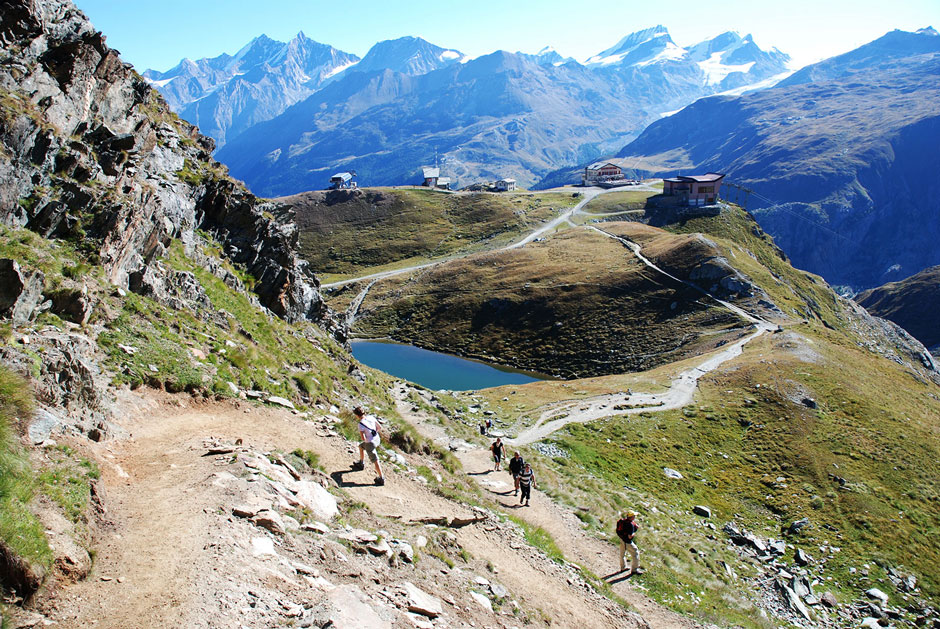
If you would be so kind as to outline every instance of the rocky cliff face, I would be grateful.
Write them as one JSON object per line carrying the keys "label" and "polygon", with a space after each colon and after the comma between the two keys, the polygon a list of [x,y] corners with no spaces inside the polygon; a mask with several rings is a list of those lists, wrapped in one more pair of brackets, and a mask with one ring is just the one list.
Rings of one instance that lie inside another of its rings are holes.
{"label": "rocky cliff face", "polygon": [[863,292],[856,297],[856,301],[872,314],[890,320],[899,325],[933,351],[935,355],[940,354],[940,319],[936,316],[940,305],[940,266],[933,266],[901,281],[889,283],[874,289]]}
{"label": "rocky cliff face", "polygon": [[[289,212],[277,204],[260,201],[227,176],[226,169],[209,158],[215,143],[172,113],[159,95],[106,45],[104,38],[68,0],[5,0],[0,3],[0,230],[27,229],[38,234],[53,252],[57,241],[84,258],[83,264],[117,288],[103,289],[97,283],[45,273],[30,256],[18,256],[7,237],[2,244],[14,253],[0,256],[0,318],[25,327],[18,344],[0,347],[2,362],[34,377],[35,395],[53,424],[68,422],[75,430],[98,441],[110,432],[110,376],[103,368],[97,340],[102,328],[88,324],[102,291],[134,291],[174,310],[188,312],[205,322],[230,327],[232,315],[216,309],[192,273],[173,269],[164,259],[172,243],[180,242],[187,258],[223,281],[229,288],[248,295],[256,307],[291,322],[313,320],[342,340],[345,333],[321,300],[317,278],[295,252],[298,237]],[[35,328],[31,323],[47,309],[74,328]]]}
{"label": "rocky cliff face", "polygon": [[46,237],[78,239],[91,260],[100,262],[116,286],[136,289],[161,280],[154,265],[174,237],[192,245],[196,230],[204,230],[223,245],[224,254],[258,280],[256,291],[262,305],[287,320],[320,319],[326,316],[313,274],[294,254],[296,234],[276,205],[260,202],[226,176],[225,169],[209,158],[215,144],[170,112],[160,96],[105,44],[105,39],[71,3],[61,0],[8,0],[0,3],[0,99],[0,143],[0,221],[9,226],[27,227]]}

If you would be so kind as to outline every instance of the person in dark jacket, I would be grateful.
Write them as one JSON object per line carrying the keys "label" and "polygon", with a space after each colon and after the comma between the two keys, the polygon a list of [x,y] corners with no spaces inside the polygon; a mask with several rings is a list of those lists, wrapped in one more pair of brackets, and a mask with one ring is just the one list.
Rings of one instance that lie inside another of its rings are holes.
{"label": "person in dark jacket", "polygon": [[629,574],[633,574],[637,572],[639,564],[638,561],[638,548],[634,541],[635,535],[639,528],[635,520],[637,514],[632,511],[627,511],[617,523],[616,528],[616,532],[620,540],[620,550],[619,554],[620,570],[625,571],[625,556],[628,552],[631,556],[631,566]]}
{"label": "person in dark jacket", "polygon": [[514,496],[518,495],[520,483],[519,477],[523,470],[525,463],[519,452],[517,450],[510,460],[508,466],[509,471],[513,478],[514,482]]}

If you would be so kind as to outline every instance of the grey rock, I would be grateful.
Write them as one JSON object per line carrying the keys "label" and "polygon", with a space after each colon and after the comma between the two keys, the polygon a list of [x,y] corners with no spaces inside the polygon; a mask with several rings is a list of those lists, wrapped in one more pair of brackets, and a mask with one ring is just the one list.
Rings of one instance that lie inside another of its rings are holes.
{"label": "grey rock", "polygon": [[884,592],[877,588],[871,588],[865,592],[869,598],[877,600],[881,602],[882,606],[887,605],[889,599],[888,595]]}
{"label": "grey rock", "polygon": [[821,602],[830,608],[835,609],[839,607],[838,601],[835,596],[831,591],[826,591],[821,597]]}
{"label": "grey rock", "polygon": [[810,564],[811,558],[808,554],[801,549],[796,549],[794,556],[796,563],[801,566],[806,566]]}
{"label": "grey rock", "polygon": [[501,585],[496,583],[490,583],[490,590],[493,596],[497,598],[504,599],[508,597],[509,593],[508,589]]}
{"label": "grey rock", "polygon": [[786,545],[785,541],[781,540],[769,540],[767,545],[769,550],[773,553],[777,555],[784,555],[786,551]]}
{"label": "grey rock", "polygon": [[430,618],[436,618],[443,613],[442,602],[437,598],[425,592],[413,584],[407,581],[402,584],[406,597],[406,606],[409,611],[416,613],[421,614]]}
{"label": "grey rock", "polygon": [[697,505],[693,507],[693,512],[697,515],[702,516],[700,517],[710,518],[712,514],[710,508],[701,505]]}
{"label": "grey rock", "polygon": [[810,522],[808,518],[803,518],[793,522],[788,526],[787,530],[791,535],[795,535],[799,534],[804,528],[808,526]]}
{"label": "grey rock", "polygon": [[361,589],[354,585],[340,585],[327,591],[312,610],[309,617],[315,627],[329,627],[333,629],[391,629],[392,623],[384,618],[379,612],[380,608],[373,598],[363,593]]}
{"label": "grey rock", "polygon": [[787,605],[794,611],[798,613],[806,619],[810,621],[811,617],[809,611],[795,592],[790,587],[783,583],[778,581],[778,587],[782,592]]}
{"label": "grey rock", "polygon": [[683,479],[683,475],[678,471],[664,466],[663,470],[664,474],[669,478],[674,479]]}
{"label": "grey rock", "polygon": [[38,408],[33,419],[30,423],[27,430],[30,440],[34,445],[38,445],[49,439],[53,431],[60,427],[63,422],[56,414],[44,408]]}
{"label": "grey rock", "polygon": [[40,271],[28,271],[22,270],[17,262],[11,259],[0,259],[0,316],[12,319],[14,325],[22,325],[29,322],[35,315],[43,299],[42,293],[44,281],[44,274]]}
{"label": "grey rock", "polygon": [[291,409],[296,409],[293,403],[285,398],[277,396],[269,396],[266,401],[269,403]]}

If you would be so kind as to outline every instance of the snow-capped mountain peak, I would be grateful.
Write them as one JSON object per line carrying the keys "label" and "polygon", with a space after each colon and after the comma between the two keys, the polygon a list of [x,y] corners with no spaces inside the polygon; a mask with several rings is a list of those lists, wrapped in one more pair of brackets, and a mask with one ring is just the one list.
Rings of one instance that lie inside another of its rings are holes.
{"label": "snow-capped mountain peak", "polygon": [[639,65],[646,65],[660,61],[680,59],[686,55],[686,51],[674,44],[665,26],[660,25],[629,34],[612,47],[590,58],[584,64],[588,66]]}

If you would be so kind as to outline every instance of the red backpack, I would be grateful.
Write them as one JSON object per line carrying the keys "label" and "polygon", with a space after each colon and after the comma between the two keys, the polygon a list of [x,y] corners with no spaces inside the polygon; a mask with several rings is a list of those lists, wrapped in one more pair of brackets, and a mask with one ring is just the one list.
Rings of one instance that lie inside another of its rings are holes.
{"label": "red backpack", "polygon": [[620,539],[626,542],[630,542],[630,535],[635,533],[638,529],[638,526],[635,521],[632,524],[625,518],[618,520],[616,527],[616,533]]}

